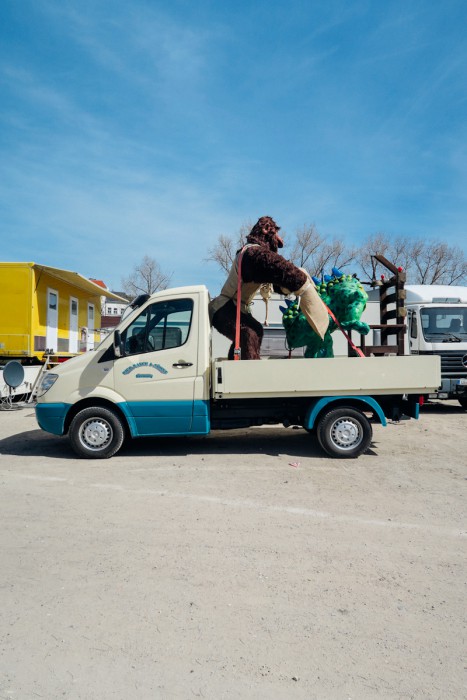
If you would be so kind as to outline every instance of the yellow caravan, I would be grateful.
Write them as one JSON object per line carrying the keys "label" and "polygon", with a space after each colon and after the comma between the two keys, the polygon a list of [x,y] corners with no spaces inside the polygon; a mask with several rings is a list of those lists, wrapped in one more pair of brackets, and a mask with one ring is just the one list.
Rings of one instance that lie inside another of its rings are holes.
{"label": "yellow caravan", "polygon": [[120,301],[124,300],[78,273],[30,262],[0,262],[0,358],[22,360],[24,364],[41,361],[45,352],[64,358],[93,348],[100,338],[99,333],[101,322],[101,296]]}

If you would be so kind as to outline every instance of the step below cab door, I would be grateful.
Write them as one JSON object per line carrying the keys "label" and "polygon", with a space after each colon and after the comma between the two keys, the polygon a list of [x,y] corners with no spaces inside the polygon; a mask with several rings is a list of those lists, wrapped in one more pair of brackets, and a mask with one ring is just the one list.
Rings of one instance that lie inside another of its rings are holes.
{"label": "step below cab door", "polygon": [[155,302],[146,307],[121,333],[124,356],[115,359],[114,372],[115,389],[122,397],[121,407],[128,419],[133,435],[163,435],[186,434],[190,432],[193,420],[194,392],[197,372],[198,308],[193,298],[181,296]]}

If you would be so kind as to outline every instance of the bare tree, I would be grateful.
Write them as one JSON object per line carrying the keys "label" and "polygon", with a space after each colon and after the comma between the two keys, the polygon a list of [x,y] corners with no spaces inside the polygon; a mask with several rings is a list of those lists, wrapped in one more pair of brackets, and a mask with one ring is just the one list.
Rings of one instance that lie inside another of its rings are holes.
{"label": "bare tree", "polygon": [[122,279],[122,283],[123,291],[130,296],[136,296],[144,293],[151,294],[159,290],[166,289],[170,282],[172,275],[163,273],[157,261],[146,254],[140,263],[134,267],[133,271],[126,277]]}
{"label": "bare tree", "polygon": [[330,274],[332,267],[342,268],[345,267],[355,260],[357,251],[356,249],[347,247],[344,241],[336,238],[328,241],[318,232],[314,224],[304,226],[296,232],[290,255],[290,260],[299,267],[304,267],[311,275],[320,276],[324,273]]}
{"label": "bare tree", "polygon": [[247,236],[253,225],[249,222],[245,222],[240,228],[236,235],[231,235],[221,234],[218,239],[216,244],[208,250],[208,256],[204,259],[206,262],[213,261],[227,274],[230,270],[238,250],[242,248],[245,244]]}
{"label": "bare tree", "polygon": [[307,268],[313,264],[313,260],[323,242],[321,237],[314,225],[306,225],[297,231],[292,246],[290,254],[290,260],[298,266]]}
{"label": "bare tree", "polygon": [[416,254],[413,255],[414,281],[421,284],[459,284],[467,280],[467,262],[464,252],[458,247],[449,247],[446,243],[433,241],[427,241],[425,242],[417,241]]}
{"label": "bare tree", "polygon": [[459,284],[467,280],[467,263],[464,252],[458,247],[451,247],[442,242],[419,239],[412,239],[406,235],[393,238],[383,233],[377,233],[367,238],[358,253],[358,262],[365,276],[370,280],[375,279],[381,274],[387,274],[387,270],[376,262],[372,256],[378,253],[383,255],[394,264],[403,268],[407,273],[408,282],[418,284]]}
{"label": "bare tree", "polygon": [[404,259],[404,265],[399,258],[404,248],[402,242],[403,238],[399,238],[396,245],[392,247],[390,238],[386,233],[379,232],[368,237],[357,252],[357,257],[358,263],[363,273],[367,280],[375,280],[378,275],[386,273],[388,271],[376,261],[373,256],[379,254],[384,256],[393,263],[407,269],[408,259]]}
{"label": "bare tree", "polygon": [[[323,272],[331,271],[332,267],[344,267],[355,260],[356,250],[352,248],[348,248],[343,241],[336,239],[327,242],[318,232],[314,225],[305,225],[291,237],[290,253],[285,256],[298,266],[305,268],[311,275],[319,275]],[[208,251],[208,255],[204,260],[215,262],[225,273],[229,272],[238,250],[245,244],[246,238],[252,227],[251,222],[245,222],[235,236],[220,235],[215,246]],[[287,238],[285,233],[282,238]],[[287,241],[284,246],[287,248]]]}
{"label": "bare tree", "polygon": [[[407,273],[408,283],[431,284],[462,284],[467,282],[467,262],[465,253],[458,247],[450,247],[444,242],[400,236],[394,237],[382,232],[375,233],[367,238],[360,248],[348,246],[345,240],[335,238],[329,241],[319,233],[314,224],[307,224],[298,229],[290,238],[289,248],[290,253],[285,255],[295,264],[306,269],[310,274],[318,277],[325,273],[330,273],[332,267],[345,268],[353,263],[355,268],[350,271],[360,273],[361,279],[374,280],[382,274],[387,275],[387,270],[374,260],[373,256],[378,253],[383,255],[394,264],[403,268]],[[244,244],[247,236],[252,227],[251,222],[245,222],[235,235],[222,234],[213,248],[209,249],[206,261],[214,261],[225,273],[229,272],[237,252]]]}

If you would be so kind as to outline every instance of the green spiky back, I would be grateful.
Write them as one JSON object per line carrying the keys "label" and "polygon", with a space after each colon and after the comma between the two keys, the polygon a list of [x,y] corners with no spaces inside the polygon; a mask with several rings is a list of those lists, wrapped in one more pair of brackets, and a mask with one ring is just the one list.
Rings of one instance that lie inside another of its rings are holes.
{"label": "green spiky back", "polygon": [[[323,281],[317,288],[318,293],[324,302],[334,314],[341,325],[349,330],[353,326],[361,332],[366,334],[370,328],[359,320],[366,307],[368,296],[358,279],[350,275],[343,275],[339,278],[334,278],[327,283]],[[297,300],[288,309],[284,314],[282,322],[286,332],[288,347],[293,348],[308,346],[304,356],[311,357],[333,357],[331,335],[338,327],[331,318],[324,342],[312,329],[299,309]]]}

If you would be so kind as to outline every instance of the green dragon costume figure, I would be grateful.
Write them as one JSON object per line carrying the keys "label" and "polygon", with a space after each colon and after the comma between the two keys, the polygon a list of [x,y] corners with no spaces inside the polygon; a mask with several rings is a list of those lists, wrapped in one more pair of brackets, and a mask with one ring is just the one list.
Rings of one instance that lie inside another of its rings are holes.
{"label": "green dragon costume figure", "polygon": [[[343,274],[339,269],[333,267],[331,276],[325,275],[322,281],[313,278],[314,283],[321,298],[326,305],[333,313],[345,331],[355,330],[366,336],[370,329],[368,325],[360,320],[362,314],[366,307],[368,296],[357,277]],[[286,300],[287,307],[279,307],[283,313],[282,323],[285,329],[288,346],[292,349],[306,346],[305,357],[310,358],[324,358],[333,357],[333,340],[331,335],[338,327],[331,317],[329,326],[323,340],[315,333],[300,310],[298,300],[293,302]]]}

